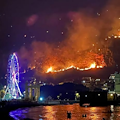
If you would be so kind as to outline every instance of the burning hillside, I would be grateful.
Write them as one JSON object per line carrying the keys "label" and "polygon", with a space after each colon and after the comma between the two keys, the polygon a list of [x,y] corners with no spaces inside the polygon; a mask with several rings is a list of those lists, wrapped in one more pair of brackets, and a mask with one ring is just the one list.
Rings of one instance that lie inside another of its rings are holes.
{"label": "burning hillside", "polygon": [[[73,22],[68,24],[67,25],[67,31],[65,39],[58,42],[51,43],[38,41],[33,41],[29,49],[22,47],[19,53],[21,57],[22,61],[24,61],[24,59],[27,59],[27,63],[29,67],[29,68],[34,69],[38,75],[42,73],[57,72],[64,71],[69,69],[72,68],[83,71],[84,70],[88,70],[92,68],[102,68],[105,66],[110,66],[114,64],[113,55],[113,54],[110,49],[111,44],[112,46],[112,41],[117,38],[119,40],[120,22],[119,14],[120,10],[118,5],[119,1],[120,0],[115,0],[117,1],[112,1],[100,12],[102,13],[97,13],[97,16],[89,15],[83,10],[82,12],[71,12],[67,13],[67,17],[71,20],[72,18]],[[27,64],[25,63],[23,62],[23,64]]]}

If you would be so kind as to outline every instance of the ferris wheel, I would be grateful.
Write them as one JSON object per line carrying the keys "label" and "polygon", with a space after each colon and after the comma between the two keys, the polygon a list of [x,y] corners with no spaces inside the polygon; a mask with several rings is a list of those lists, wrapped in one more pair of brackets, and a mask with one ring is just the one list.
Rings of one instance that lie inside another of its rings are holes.
{"label": "ferris wheel", "polygon": [[7,76],[7,88],[5,93],[4,99],[6,99],[5,97],[8,93],[9,94],[8,97],[8,99],[18,99],[23,96],[20,90],[19,85],[19,66],[18,59],[15,53],[13,53],[12,55],[11,53],[9,60],[8,61]]}

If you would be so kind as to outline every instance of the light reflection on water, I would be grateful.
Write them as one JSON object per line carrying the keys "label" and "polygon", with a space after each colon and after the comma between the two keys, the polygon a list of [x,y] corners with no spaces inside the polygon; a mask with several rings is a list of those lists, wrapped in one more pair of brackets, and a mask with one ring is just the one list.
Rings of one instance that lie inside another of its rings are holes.
{"label": "light reflection on water", "polygon": [[[14,118],[16,120],[23,120],[25,118],[29,118],[35,120],[68,120],[67,117],[67,111],[71,111],[72,115],[72,118],[69,120],[102,120],[102,118],[105,118],[105,120],[120,120],[120,108],[119,106],[113,107],[115,106],[99,107],[80,107],[80,105],[78,104],[74,104],[72,105],[63,105],[47,106],[41,106],[29,108],[24,108],[18,109],[14,111],[12,111],[10,112],[10,116]],[[112,113],[108,113],[108,111],[111,111],[109,110],[115,111]],[[82,117],[83,114],[85,114],[88,116],[86,117]]]}

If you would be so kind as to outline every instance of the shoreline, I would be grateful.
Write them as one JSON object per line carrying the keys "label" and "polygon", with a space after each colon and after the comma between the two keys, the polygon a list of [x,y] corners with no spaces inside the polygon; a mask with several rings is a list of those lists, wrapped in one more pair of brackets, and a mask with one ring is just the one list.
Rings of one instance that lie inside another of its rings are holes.
{"label": "shoreline", "polygon": [[6,120],[14,120],[9,114],[10,111],[13,111],[17,109],[21,108],[30,107],[28,108],[32,107],[39,106],[41,105],[35,102],[32,102],[28,101],[30,102],[26,101],[27,102],[23,101],[3,101],[1,102],[0,103],[0,113],[3,119],[4,118]]}
{"label": "shoreline", "polygon": [[[20,100],[14,100],[10,101],[1,101],[0,104],[0,114],[2,115],[2,119],[3,118],[6,120],[14,120],[13,117],[12,117],[8,114],[12,111],[16,110],[20,108],[24,108],[29,107],[30,108],[31,107],[42,106],[46,106],[57,105],[59,104],[55,104],[51,103],[53,104],[43,103],[39,103],[30,101]],[[59,105],[63,105],[64,104],[65,106],[64,102],[63,104],[60,103]]]}
{"label": "shoreline", "polygon": [[[14,100],[16,101],[12,100],[14,101],[1,101],[0,104],[0,113],[3,119],[4,118],[6,120],[14,120],[14,118],[9,115],[10,112],[16,110],[20,108],[24,108],[29,107],[29,108],[39,106],[45,106],[58,105],[59,104],[54,104],[45,104],[29,101],[18,101]],[[68,105],[66,104],[60,104],[59,105]],[[108,106],[107,104],[106,106]],[[91,105],[90,107],[92,107]]]}

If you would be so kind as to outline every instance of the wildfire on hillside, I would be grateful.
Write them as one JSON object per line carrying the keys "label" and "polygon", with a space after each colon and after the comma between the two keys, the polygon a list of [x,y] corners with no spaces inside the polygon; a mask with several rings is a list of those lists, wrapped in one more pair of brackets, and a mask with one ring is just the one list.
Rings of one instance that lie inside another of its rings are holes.
{"label": "wildfire on hillside", "polygon": [[102,68],[105,66],[110,66],[114,64],[113,54],[114,54],[112,50],[111,49],[112,44],[115,39],[120,39],[120,34],[119,36],[120,28],[120,19],[119,12],[120,14],[120,9],[119,5],[120,1],[118,0],[113,1],[111,0],[109,4],[105,6],[105,7],[102,11],[101,9],[101,14],[96,13],[96,16],[86,14],[86,11],[76,12],[71,12],[67,13],[68,19],[72,20],[74,21],[69,24],[67,24],[67,28],[68,28],[66,33],[64,33],[65,37],[65,38],[59,41],[57,39],[56,41],[51,39],[49,40],[50,42],[33,41],[28,51],[25,47],[21,48],[20,53],[21,58],[24,62],[27,58],[28,61],[27,61],[29,68],[34,69],[39,76],[42,73],[57,72],[64,71],[72,68],[83,71],[83,70],[87,70],[97,68]]}
{"label": "wildfire on hillside", "polygon": [[45,66],[44,72],[49,73],[59,72],[68,70],[73,68],[74,69],[81,71],[92,69],[97,68],[102,68],[107,65],[105,64],[103,55],[99,55],[91,53],[88,54],[88,52],[85,57],[85,58],[81,56],[76,57],[76,60],[73,59],[73,62],[72,60],[70,64],[69,61],[63,61],[62,63],[58,61],[62,60],[58,57],[58,58],[55,59],[57,60],[55,60],[51,58],[51,61],[49,57],[49,60],[52,62],[49,62],[49,68],[47,63],[46,65],[45,63],[44,68]]}
{"label": "wildfire on hillside", "polygon": [[[84,51],[79,51],[79,53],[77,49],[77,51],[73,50],[69,47],[59,49],[59,48],[54,49],[48,46],[47,48],[44,48],[43,51],[37,52],[36,52],[31,60],[31,63],[29,64],[29,68],[34,69],[39,73],[37,74],[44,73],[51,73],[65,71],[72,68],[82,71],[91,69],[96,68],[102,68],[107,65],[106,64],[105,60],[108,60],[107,63],[112,64],[112,54],[110,50],[104,47],[105,48],[98,49],[96,45],[94,43],[94,47],[92,49]],[[47,49],[45,54],[41,53],[46,50],[44,50],[44,49]],[[34,42],[35,46],[37,45],[36,41],[35,43]],[[40,53],[42,57],[39,57]],[[109,56],[106,55],[110,54],[109,55]],[[44,44],[43,46],[45,46]],[[49,51],[48,49],[49,48]]]}
{"label": "wildfire on hillside", "polygon": [[46,73],[60,72],[63,71],[73,68],[78,70],[81,71],[87,70],[95,68],[103,68],[103,66],[97,66],[95,65],[97,64],[93,63],[89,66],[91,67],[86,68],[82,68],[84,69],[78,67],[72,66],[62,69],[57,70],[53,70],[53,68],[52,67],[48,68]]}
{"label": "wildfire on hillside", "polygon": [[73,68],[80,71],[82,71],[96,68],[103,68],[105,65],[104,61],[101,65],[98,65],[94,62],[90,64],[89,67],[81,68],[80,68],[76,66],[72,65],[68,67],[55,70],[54,68],[58,68],[56,67],[51,66],[47,69],[46,73],[51,73],[65,71]]}

